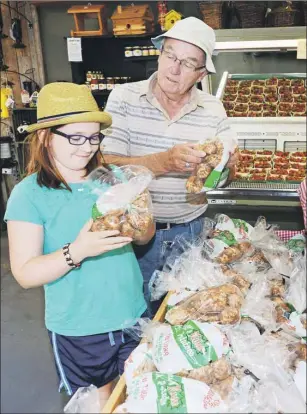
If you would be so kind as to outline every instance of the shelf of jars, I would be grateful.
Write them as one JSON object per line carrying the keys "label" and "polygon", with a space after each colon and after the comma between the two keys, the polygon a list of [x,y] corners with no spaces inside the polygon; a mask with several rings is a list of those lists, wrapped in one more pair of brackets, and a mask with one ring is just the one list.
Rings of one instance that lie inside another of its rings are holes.
{"label": "shelf of jars", "polygon": [[116,85],[128,83],[133,81],[131,77],[122,77],[114,76],[116,77],[106,76],[100,71],[87,71],[85,85],[91,90],[94,95],[107,95],[114,89]]}
{"label": "shelf of jars", "polygon": [[160,50],[156,49],[153,45],[143,45],[141,46],[137,45],[133,45],[135,46],[125,46],[124,53],[124,60],[127,61],[149,60],[152,60],[158,58],[156,57],[160,55]]}

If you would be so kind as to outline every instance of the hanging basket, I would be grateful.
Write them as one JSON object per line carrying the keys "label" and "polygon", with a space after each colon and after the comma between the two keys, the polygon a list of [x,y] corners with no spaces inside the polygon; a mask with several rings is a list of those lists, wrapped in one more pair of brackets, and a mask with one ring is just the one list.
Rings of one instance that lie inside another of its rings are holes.
{"label": "hanging basket", "polygon": [[271,26],[276,27],[285,27],[294,26],[297,24],[299,17],[299,10],[298,10],[292,6],[291,2],[284,2],[284,5],[275,9],[273,9],[273,10],[269,16],[269,20],[271,24]]}
{"label": "hanging basket", "polygon": [[198,1],[197,4],[203,21],[215,30],[223,28],[222,27],[222,8],[223,2],[221,1]]}
{"label": "hanging basket", "polygon": [[242,28],[257,28],[264,27],[265,23],[266,2],[258,1],[250,2],[252,1],[235,1],[235,5],[240,15],[241,20]]}

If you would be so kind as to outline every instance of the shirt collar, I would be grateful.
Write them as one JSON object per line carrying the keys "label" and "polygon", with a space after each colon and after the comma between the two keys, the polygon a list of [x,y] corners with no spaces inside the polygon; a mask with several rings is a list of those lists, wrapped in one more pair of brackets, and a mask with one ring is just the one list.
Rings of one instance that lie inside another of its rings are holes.
{"label": "shirt collar", "polygon": [[[139,93],[140,98],[145,96],[148,100],[151,103],[154,97],[153,92],[153,85],[157,77],[157,72],[155,72],[145,81],[144,81],[140,89],[140,95]],[[188,104],[195,107],[198,106],[204,107],[204,104],[200,94],[199,91],[196,86],[193,86],[191,94],[191,98]]]}

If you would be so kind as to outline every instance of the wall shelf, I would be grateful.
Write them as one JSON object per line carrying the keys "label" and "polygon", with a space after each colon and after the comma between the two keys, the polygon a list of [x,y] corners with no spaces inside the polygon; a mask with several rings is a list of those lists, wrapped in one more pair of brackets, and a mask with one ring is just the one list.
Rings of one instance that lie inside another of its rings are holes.
{"label": "wall shelf", "polygon": [[155,56],[148,56],[132,57],[126,58],[125,56],[124,61],[129,61],[133,62],[138,61],[145,61],[156,60],[159,56],[157,55],[153,55]]}
{"label": "wall shelf", "polygon": [[216,42],[234,42],[239,41],[276,40],[301,39],[306,38],[306,26],[295,26],[291,27],[268,27],[260,28],[238,29],[223,29],[215,31],[216,37]]}
{"label": "wall shelf", "polygon": [[108,96],[112,90],[94,90],[93,89],[92,94],[95,96]]}

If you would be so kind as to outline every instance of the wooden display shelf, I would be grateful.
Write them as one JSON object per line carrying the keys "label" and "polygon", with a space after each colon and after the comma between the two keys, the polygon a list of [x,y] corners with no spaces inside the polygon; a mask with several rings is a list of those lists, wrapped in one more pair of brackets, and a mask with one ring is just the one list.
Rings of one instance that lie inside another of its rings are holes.
{"label": "wooden display shelf", "polygon": [[216,42],[238,41],[242,41],[269,40],[281,40],[298,39],[302,39],[306,38],[306,26],[295,26],[291,27],[266,27],[262,28],[234,29],[225,29],[215,30],[216,38]]}
{"label": "wooden display shelf", "polygon": [[[126,400],[126,385],[124,375],[122,375],[119,380],[110,397],[108,401],[102,411],[102,414],[110,414],[121,404]],[[153,320],[159,322],[163,322],[164,320],[167,309],[167,304],[169,297],[172,293],[168,293],[157,312]]]}
{"label": "wooden display shelf", "polygon": [[125,61],[146,61],[155,60],[160,56],[158,55],[151,55],[153,56],[148,56],[132,57],[128,57],[130,58],[125,57],[124,60]]}
{"label": "wooden display shelf", "polygon": [[94,96],[108,96],[113,89],[111,90],[93,90],[92,93]]}

